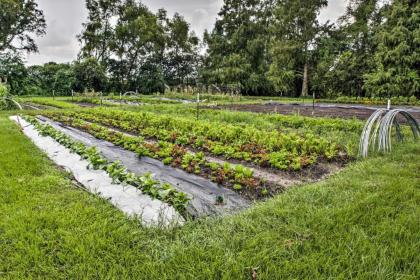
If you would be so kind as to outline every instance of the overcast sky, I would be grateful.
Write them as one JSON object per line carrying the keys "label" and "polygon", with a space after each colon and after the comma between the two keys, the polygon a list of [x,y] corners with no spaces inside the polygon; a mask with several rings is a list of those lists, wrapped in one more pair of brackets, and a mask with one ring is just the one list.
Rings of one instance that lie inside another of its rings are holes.
{"label": "overcast sky", "polygon": [[[87,12],[85,8],[85,0],[37,0],[39,8],[43,10],[47,23],[47,35],[36,39],[39,49],[39,53],[35,54],[30,54],[27,58],[27,64],[31,65],[36,64],[41,64],[52,61],[59,62],[69,62],[75,59],[80,47],[76,37],[81,31],[83,22],[85,22],[87,16]],[[218,12],[223,4],[223,0],[143,0],[142,2],[149,7],[152,11],[156,11],[160,8],[165,8],[171,17],[176,12],[182,14],[191,25],[192,28],[200,37],[205,29],[212,29]],[[338,17],[344,13],[347,0],[330,0],[328,8],[321,11],[320,20],[323,22],[327,20],[335,21]]]}

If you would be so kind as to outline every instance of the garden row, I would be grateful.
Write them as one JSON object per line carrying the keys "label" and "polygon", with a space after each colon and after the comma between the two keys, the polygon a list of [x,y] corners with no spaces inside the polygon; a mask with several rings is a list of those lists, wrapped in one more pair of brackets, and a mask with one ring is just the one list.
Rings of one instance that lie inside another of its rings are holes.
{"label": "garden row", "polygon": [[[387,105],[388,100],[387,98],[371,97],[356,97],[342,96],[335,99],[321,99],[317,102],[332,103],[357,104],[374,105]],[[409,97],[403,96],[394,96],[390,98],[392,105],[401,105],[420,106],[420,100],[414,96]]]}
{"label": "garden row", "polygon": [[74,140],[64,133],[47,124],[40,123],[36,118],[30,117],[25,117],[25,120],[32,124],[39,133],[43,136],[49,136],[68,149],[73,153],[80,155],[84,159],[89,160],[89,166],[95,170],[104,170],[112,179],[113,183],[120,184],[125,184],[133,186],[137,188],[154,199],[158,199],[171,205],[180,213],[186,215],[186,209],[190,200],[186,194],[177,190],[167,183],[162,183],[152,178],[151,174],[144,174],[139,176],[129,171],[117,161],[115,162],[110,162],[106,159],[97,151],[96,147],[89,147],[82,143]]}
{"label": "garden row", "polygon": [[41,105],[60,109],[74,109],[81,108],[75,104],[70,103],[65,101],[67,99],[61,98],[57,98],[55,99],[47,97],[32,97],[28,98],[22,98],[20,101],[23,103],[28,103]]}
{"label": "garden row", "polygon": [[152,113],[137,113],[102,108],[90,110],[63,112],[50,112],[46,114],[51,117],[64,119],[63,117],[80,119],[114,128],[150,139],[167,142],[217,156],[251,163],[261,167],[270,167],[282,170],[291,170],[298,171],[313,164],[322,159],[333,160],[341,160],[346,159],[346,150],[340,145],[312,133],[300,134],[289,131],[285,132],[260,130],[252,126],[240,126],[217,122],[199,121],[183,118],[176,118],[172,116],[159,115]]}
{"label": "garden row", "polygon": [[[283,131],[288,129],[292,132],[304,133],[311,132],[315,134],[331,136],[331,132],[342,131],[348,133],[360,133],[363,127],[363,123],[358,120],[335,118],[326,118],[319,117],[315,118],[295,115],[287,115],[249,112],[222,110],[216,110],[210,107],[201,107],[199,111],[199,119],[230,123],[231,124],[246,126],[254,126],[260,129],[267,130],[276,130]],[[152,112],[159,112],[160,114],[171,115],[177,117],[197,118],[197,110],[196,106],[155,104],[153,105],[145,105],[139,108],[127,107],[125,109],[131,111]]]}
{"label": "garden row", "polygon": [[185,170],[186,172],[196,174],[237,192],[251,199],[263,198],[278,192],[282,187],[259,178],[255,177],[252,170],[241,165],[234,165],[227,163],[219,163],[208,161],[203,152],[194,153],[189,151],[180,145],[166,141],[150,142],[145,141],[143,138],[116,131],[110,128],[76,118],[72,118],[57,114],[47,113],[43,115],[72,127],[79,129],[88,133],[99,139],[101,139],[122,147],[127,150],[137,153],[140,157],[147,156],[161,161],[166,165]]}
{"label": "garden row", "polygon": [[[311,103],[313,102],[311,97],[302,99],[303,98],[298,98],[274,96],[246,96],[222,94],[214,94],[200,93],[200,99],[202,102],[223,104],[228,103],[255,104],[260,104],[273,101],[283,103]],[[388,98],[374,97],[361,97],[341,96],[336,98],[324,98],[316,99],[316,103],[340,103],[355,104],[378,105],[386,105]],[[152,100],[154,97],[157,101],[163,97],[166,101],[174,103],[184,101],[197,101],[197,94],[169,92],[162,95],[152,95],[126,96],[122,97],[132,100]],[[406,97],[408,96],[394,96],[390,98],[393,105],[403,105],[420,106],[420,100],[414,96]],[[117,99],[120,96],[115,95],[110,97]]]}

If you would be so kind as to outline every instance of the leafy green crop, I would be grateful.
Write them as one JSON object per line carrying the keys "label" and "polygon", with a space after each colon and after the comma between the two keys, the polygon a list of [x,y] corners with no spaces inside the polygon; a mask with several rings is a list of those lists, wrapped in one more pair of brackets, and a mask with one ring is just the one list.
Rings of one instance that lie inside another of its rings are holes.
{"label": "leafy green crop", "polygon": [[200,175],[226,187],[231,188],[236,184],[243,186],[246,191],[246,195],[252,198],[257,198],[269,195],[260,191],[264,189],[270,189],[273,183],[268,183],[259,178],[254,177],[251,169],[239,165],[221,164],[208,161],[203,152],[193,153],[188,151],[180,145],[175,144],[161,140],[157,143],[150,143],[146,142],[141,138],[114,131],[108,128],[95,124],[85,122],[79,119],[73,119],[68,117],[48,114],[47,115],[58,121],[62,122],[85,131],[100,139],[102,139],[123,147],[128,150],[138,153],[139,156],[148,156],[162,161],[164,164],[183,169],[188,172]]}
{"label": "leafy green crop", "polygon": [[235,159],[257,164],[263,167],[268,166],[282,170],[299,170],[317,162],[318,158],[343,160],[347,158],[346,147],[320,136],[310,133],[298,133],[290,131],[283,133],[279,131],[271,131],[261,130],[251,126],[241,126],[215,122],[189,120],[185,118],[177,118],[149,113],[136,113],[107,109],[97,109],[77,112],[64,112],[62,116],[57,113],[48,113],[48,115],[59,118],[65,116],[72,118],[84,120],[115,128],[132,133],[138,134],[144,137],[168,142],[185,147],[189,147],[230,159]]}
{"label": "leafy green crop", "polygon": [[150,174],[146,174],[139,176],[133,173],[127,171],[127,169],[118,162],[110,162],[101,156],[95,147],[88,147],[81,143],[73,140],[68,136],[49,125],[42,124],[32,117],[24,117],[27,121],[34,125],[42,136],[49,136],[65,147],[78,154],[83,158],[89,160],[89,167],[90,167],[96,170],[103,170],[107,172],[112,179],[113,183],[120,184],[128,184],[136,187],[146,194],[152,197],[152,198],[161,200],[175,207],[180,213],[185,214],[186,209],[189,201],[190,200],[186,194],[178,191],[168,184],[159,184],[159,182],[153,179]]}

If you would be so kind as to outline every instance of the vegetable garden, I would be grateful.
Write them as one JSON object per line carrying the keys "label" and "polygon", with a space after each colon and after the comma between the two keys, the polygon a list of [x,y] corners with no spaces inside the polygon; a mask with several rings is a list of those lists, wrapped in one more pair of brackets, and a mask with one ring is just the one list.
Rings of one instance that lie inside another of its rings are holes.
{"label": "vegetable garden", "polygon": [[[251,126],[243,126],[214,121],[194,120],[184,117],[176,117],[148,112],[137,113],[105,108],[74,111],[44,112],[43,115],[66,125],[83,130],[99,138],[110,142],[137,153],[140,157],[145,156],[160,160],[165,164],[202,176],[225,187],[230,188],[251,198],[260,198],[272,195],[281,190],[282,186],[255,176],[252,168],[266,169],[273,173],[290,172],[298,173],[305,169],[314,168],[320,162],[347,162],[350,156],[346,148],[338,143],[316,135],[309,131],[304,133],[285,128],[283,133],[281,129],[268,131]],[[222,161],[209,160],[216,157]]]}
{"label": "vegetable garden", "polygon": [[[23,107],[28,110],[19,113],[27,123],[22,122],[22,129],[26,131],[28,124],[35,129],[41,138],[51,139],[67,150],[89,163],[85,174],[86,180],[77,182],[82,185],[89,180],[89,172],[101,171],[111,180],[110,187],[123,191],[112,198],[89,189],[108,204],[132,187],[151,200],[171,209],[176,216],[167,223],[146,223],[148,216],[131,216],[127,205],[112,202],[113,205],[128,216],[141,221],[142,229],[154,231],[156,225],[159,231],[167,237],[179,230],[187,234],[201,223],[224,221],[233,213],[234,220],[249,212],[244,210],[249,207],[253,217],[263,208],[266,214],[259,216],[256,228],[262,225],[261,221],[271,216],[268,228],[283,209],[283,203],[277,204],[275,209],[270,206],[273,202],[286,198],[311,182],[322,181],[331,176],[328,183],[344,176],[328,193],[334,194],[340,188],[345,188],[345,194],[338,195],[334,200],[348,198],[349,190],[345,187],[356,178],[355,173],[359,165],[358,148],[359,137],[365,123],[357,119],[315,118],[302,116],[233,111],[208,108],[201,108],[198,117],[196,104],[160,103],[155,101],[137,106],[122,103],[117,105],[104,103],[100,106],[84,108],[66,98],[31,98],[24,101]],[[325,194],[312,199],[311,185],[307,185],[304,197],[296,196],[291,207],[298,209],[304,200],[310,202],[312,211],[325,199]],[[408,128],[401,122],[400,133],[406,133]],[[345,176],[343,169],[355,169]],[[73,180],[79,180],[81,175],[75,173]],[[285,213],[283,227],[289,223]],[[313,220],[316,225],[323,215]],[[239,225],[235,225],[231,232],[236,232]],[[151,208],[156,213],[162,210]],[[49,158],[54,162],[55,155]]]}
{"label": "vegetable garden", "polygon": [[[24,105],[30,109],[40,106],[40,110],[29,113],[33,117],[25,117],[42,135],[51,137],[70,150],[90,162],[91,168],[106,171],[115,183],[132,185],[151,197],[169,204],[185,217],[200,215],[207,213],[196,208],[197,190],[191,192],[170,181],[163,181],[149,173],[137,173],[117,161],[104,157],[101,151],[94,146],[88,146],[52,126],[53,122],[59,125],[80,131],[127,151],[134,153],[139,159],[150,158],[175,170],[180,170],[235,193],[247,201],[244,205],[256,200],[264,200],[277,194],[292,186],[304,182],[318,180],[336,171],[355,158],[356,139],[363,124],[356,120],[322,119],[266,114],[259,114],[207,109],[202,109],[198,117],[195,105],[182,104],[149,98],[143,99],[144,105],[139,107],[120,104],[118,106],[78,97],[74,99],[29,98]],[[240,199],[214,194],[211,202],[205,199],[200,202],[206,204],[208,208],[232,208],[231,203]],[[82,109],[77,105],[84,102],[105,105],[100,107]]]}
{"label": "vegetable garden", "polygon": [[[202,108],[198,113],[196,105],[183,104],[147,97],[141,97],[142,106],[132,106],[128,103],[115,104],[88,98],[78,97],[72,100],[68,99],[29,98],[27,102],[43,107],[27,118],[43,135],[51,137],[83,158],[89,159],[93,168],[105,170],[115,182],[132,185],[154,198],[170,204],[186,217],[192,213],[189,206],[195,195],[168,181],[161,182],[159,178],[153,178],[151,174],[136,174],[118,161],[114,162],[101,156],[101,152],[76,141],[62,131],[57,131],[47,122],[53,122],[61,126],[86,133],[105,142],[135,154],[139,159],[149,158],[173,169],[182,171],[217,185],[219,188],[231,190],[248,201],[264,200],[277,194],[294,185],[321,179],[335,172],[357,157],[357,147],[358,139],[363,127],[363,122],[356,120],[317,118],[220,110],[221,109]],[[204,204],[225,205],[232,203],[221,195],[214,195],[213,201],[199,202]],[[85,103],[103,105],[93,108],[81,108],[77,105]],[[194,216],[201,211],[194,209]],[[49,110],[56,107],[60,110]]]}
{"label": "vegetable garden", "polygon": [[420,74],[419,69],[420,1],[376,1],[240,0],[208,1],[156,1],[112,0],[66,1],[0,0],[0,279],[401,279],[420,279],[420,214]]}

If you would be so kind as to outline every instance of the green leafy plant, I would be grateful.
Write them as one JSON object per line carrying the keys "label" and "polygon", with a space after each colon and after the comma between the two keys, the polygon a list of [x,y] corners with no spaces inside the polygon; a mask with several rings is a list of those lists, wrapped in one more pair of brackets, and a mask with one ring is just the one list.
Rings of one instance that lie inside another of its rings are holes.
{"label": "green leafy plant", "polygon": [[[239,184],[248,190],[247,194],[260,195],[256,191],[256,185],[262,185],[268,187],[268,184],[260,179],[253,177],[252,170],[244,167],[237,167],[237,165],[232,165],[228,163],[222,164],[207,161],[203,152],[193,153],[189,152],[184,148],[178,145],[161,140],[157,144],[149,143],[142,141],[137,141],[135,147],[129,143],[136,141],[137,137],[123,134],[109,129],[96,124],[87,123],[82,120],[52,116],[53,119],[60,121],[65,121],[67,125],[73,126],[82,129],[98,138],[114,143],[134,152],[141,150],[143,155],[147,155],[160,160],[165,164],[184,169],[188,172],[197,174],[208,178],[217,183],[233,189],[234,184]],[[170,157],[162,157],[167,155],[169,150]],[[161,152],[162,148],[163,150],[170,149],[167,151]]]}
{"label": "green leafy plant", "polygon": [[135,173],[128,172],[126,168],[117,161],[115,162],[110,162],[103,158],[97,150],[96,147],[86,147],[83,143],[75,141],[65,134],[59,131],[47,124],[42,124],[35,118],[26,116],[24,118],[36,128],[42,136],[49,136],[65,147],[78,154],[83,158],[89,160],[89,167],[106,171],[112,180],[113,183],[119,183],[131,185],[138,188],[144,193],[152,197],[153,198],[161,200],[175,207],[180,213],[185,214],[190,199],[186,194],[178,191],[167,183],[161,184],[152,178],[151,174],[144,174],[138,177]]}

